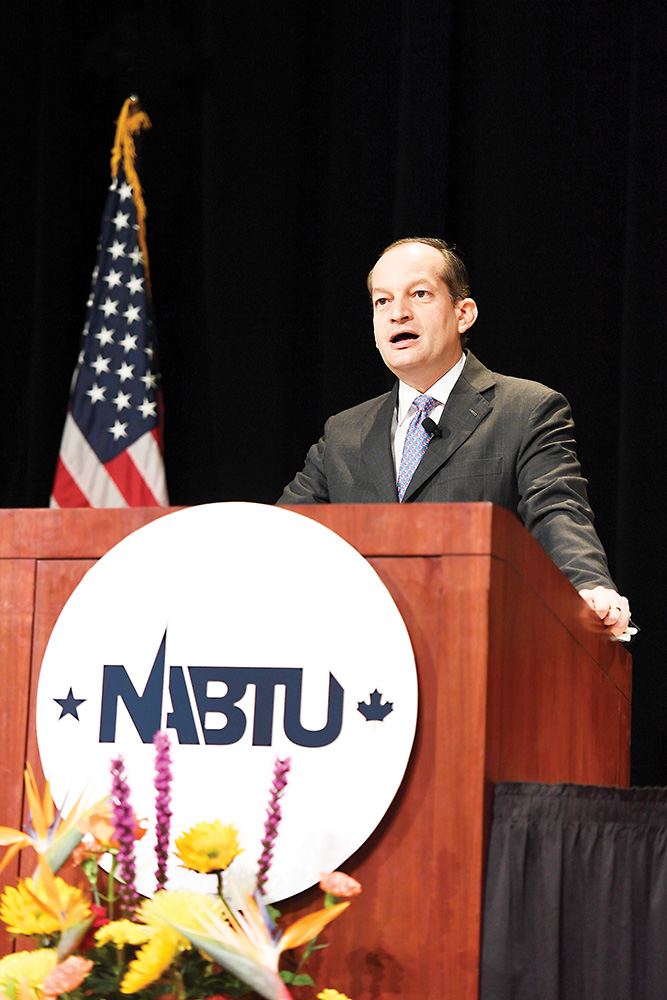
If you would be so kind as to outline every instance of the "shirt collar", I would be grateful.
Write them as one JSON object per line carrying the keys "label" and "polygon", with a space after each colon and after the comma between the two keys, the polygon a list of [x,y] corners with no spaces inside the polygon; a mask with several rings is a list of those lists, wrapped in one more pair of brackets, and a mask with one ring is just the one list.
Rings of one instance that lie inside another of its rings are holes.
{"label": "shirt collar", "polygon": [[439,379],[423,394],[419,391],[399,380],[397,412],[397,421],[399,426],[409,415],[413,417],[410,411],[415,399],[421,395],[427,395],[439,401],[442,405],[446,404],[450,394],[464,367],[466,360],[466,356],[464,352],[458,362]]}

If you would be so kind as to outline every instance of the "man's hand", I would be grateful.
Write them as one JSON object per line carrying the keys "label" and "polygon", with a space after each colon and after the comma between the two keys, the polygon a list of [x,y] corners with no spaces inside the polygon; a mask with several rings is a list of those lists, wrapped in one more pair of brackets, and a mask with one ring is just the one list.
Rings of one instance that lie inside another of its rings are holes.
{"label": "man's hand", "polygon": [[626,631],[630,618],[629,600],[610,589],[599,586],[592,589],[586,589],[579,591],[580,595],[595,612],[609,630],[614,636],[619,636]]}

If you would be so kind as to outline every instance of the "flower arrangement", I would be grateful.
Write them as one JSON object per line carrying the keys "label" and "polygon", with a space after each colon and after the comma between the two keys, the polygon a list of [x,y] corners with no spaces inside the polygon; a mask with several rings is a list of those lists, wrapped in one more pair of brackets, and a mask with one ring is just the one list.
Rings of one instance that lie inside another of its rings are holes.
{"label": "flower arrangement", "polygon": [[[175,855],[186,869],[217,876],[217,892],[213,895],[168,889],[167,869],[170,840],[171,761],[168,735],[162,732],[155,734],[156,893],[151,898],[140,898],[134,885],[134,846],[146,831],[133,812],[122,757],[111,762],[111,798],[84,810],[79,802],[65,818],[56,811],[47,784],[41,799],[29,764],[24,775],[31,820],[23,832],[0,826],[0,846],[6,848],[0,872],[21,849],[29,846],[37,853],[38,865],[34,875],[5,890],[0,900],[0,917],[11,934],[32,937],[35,950],[14,953],[0,959],[0,1000],[55,1000],[58,996],[79,1000],[206,1000],[259,996],[271,1000],[290,1000],[289,985],[315,987],[312,978],[302,970],[325,926],[346,909],[361,887],[355,880],[339,872],[323,875],[320,885],[326,893],[323,908],[281,929],[279,912],[263,900],[281,815],[280,800],[287,782],[290,760],[276,760],[262,846],[254,886],[239,884],[228,868],[242,850],[235,827],[218,821],[198,823],[175,839]],[[278,970],[282,953],[306,945],[295,969]],[[323,1000],[350,1000],[334,989],[326,989],[316,995]],[[104,854],[112,857],[108,877],[101,872],[100,861]],[[74,878],[68,882],[57,874],[66,862]]]}

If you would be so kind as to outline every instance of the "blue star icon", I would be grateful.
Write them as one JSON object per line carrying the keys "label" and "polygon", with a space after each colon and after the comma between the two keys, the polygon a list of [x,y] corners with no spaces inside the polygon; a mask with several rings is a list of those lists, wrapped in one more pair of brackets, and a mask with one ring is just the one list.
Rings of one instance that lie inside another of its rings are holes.
{"label": "blue star icon", "polygon": [[78,721],[80,721],[77,710],[78,706],[83,703],[87,699],[76,699],[73,695],[72,688],[70,687],[68,695],[65,699],[61,699],[53,698],[61,707],[62,711],[59,720],[68,715],[72,716]]}

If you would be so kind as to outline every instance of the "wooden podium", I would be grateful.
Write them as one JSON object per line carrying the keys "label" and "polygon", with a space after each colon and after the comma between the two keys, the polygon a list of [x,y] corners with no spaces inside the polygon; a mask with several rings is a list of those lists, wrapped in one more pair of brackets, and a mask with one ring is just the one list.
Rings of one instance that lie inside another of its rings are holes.
{"label": "wooden podium", "polygon": [[[337,988],[357,1000],[401,998],[472,1000],[477,997],[484,866],[493,782],[509,780],[627,785],[629,777],[631,659],[622,645],[609,639],[599,621],[513,515],[489,504],[302,506],[292,509],[333,529],[367,557],[391,593],[408,627],[416,656],[420,693],[418,731],[406,777],[388,813],[367,843],[343,867],[362,882],[364,891],[323,936],[332,945],[312,957],[309,967],[319,985]],[[5,695],[0,708],[3,742],[0,824],[21,827],[23,807],[22,769],[25,757],[38,765],[33,709],[40,664],[56,616],[87,569],[117,541],[167,510],[77,510],[0,510],[0,666]],[[309,890],[282,906],[285,912],[305,912],[321,899],[320,890]],[[4,873],[3,883],[15,881],[16,861]],[[11,947],[6,936],[0,943],[3,954]]]}

